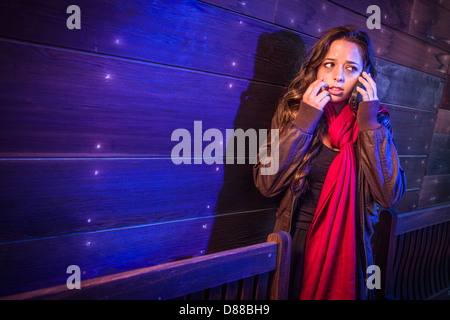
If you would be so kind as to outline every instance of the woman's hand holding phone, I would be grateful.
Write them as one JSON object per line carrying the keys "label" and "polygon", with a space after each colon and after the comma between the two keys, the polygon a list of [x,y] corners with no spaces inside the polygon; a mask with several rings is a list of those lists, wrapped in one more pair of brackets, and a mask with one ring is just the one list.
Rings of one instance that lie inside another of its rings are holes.
{"label": "woman's hand holding phone", "polygon": [[327,90],[321,90],[328,86],[326,82],[322,81],[325,79],[321,78],[313,82],[312,82],[303,95],[302,101],[322,111],[326,105],[331,99]]}
{"label": "woman's hand holding phone", "polygon": [[376,84],[370,75],[370,73],[362,72],[361,76],[357,80],[365,87],[365,91],[362,87],[357,86],[356,90],[361,94],[363,101],[367,101],[378,100]]}

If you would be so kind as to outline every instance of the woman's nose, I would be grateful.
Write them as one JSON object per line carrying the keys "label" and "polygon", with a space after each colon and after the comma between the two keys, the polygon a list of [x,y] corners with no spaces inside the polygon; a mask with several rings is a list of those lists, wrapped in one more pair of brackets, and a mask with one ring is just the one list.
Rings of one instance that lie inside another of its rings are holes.
{"label": "woman's nose", "polygon": [[344,80],[344,70],[340,68],[336,68],[336,70],[333,76],[334,76],[334,80],[338,82],[340,82]]}

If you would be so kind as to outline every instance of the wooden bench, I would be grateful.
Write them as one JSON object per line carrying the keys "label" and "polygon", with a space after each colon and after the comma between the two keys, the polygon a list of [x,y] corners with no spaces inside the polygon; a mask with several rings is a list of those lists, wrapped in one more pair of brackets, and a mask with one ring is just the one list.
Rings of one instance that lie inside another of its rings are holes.
{"label": "wooden bench", "polygon": [[375,290],[376,298],[381,299],[421,299],[450,299],[450,204],[446,204],[399,215],[393,210],[384,210],[380,212],[380,218],[377,230],[377,237],[374,243],[374,263],[380,267],[382,286],[381,290]]}
{"label": "wooden bench", "polygon": [[240,248],[164,264],[125,272],[107,276],[81,281],[81,289],[68,289],[66,284],[4,297],[1,299],[146,299],[161,300],[183,298],[181,299],[234,300],[258,300],[271,299],[276,300],[287,299],[288,295],[289,275],[291,247],[291,235],[286,232],[270,233],[267,242]]}

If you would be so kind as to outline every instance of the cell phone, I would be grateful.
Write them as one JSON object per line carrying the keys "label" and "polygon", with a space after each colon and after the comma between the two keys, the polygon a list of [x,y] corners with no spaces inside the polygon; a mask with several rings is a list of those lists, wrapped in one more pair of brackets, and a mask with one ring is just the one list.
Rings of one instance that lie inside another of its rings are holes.
{"label": "cell phone", "polygon": [[[363,87],[362,83],[358,80],[353,90],[349,101],[350,107],[351,107],[355,110],[359,109],[358,108],[359,102],[362,101],[362,97],[360,93],[357,91],[357,87]],[[371,66],[367,66],[367,67],[364,71],[367,73],[369,73],[370,67]]]}

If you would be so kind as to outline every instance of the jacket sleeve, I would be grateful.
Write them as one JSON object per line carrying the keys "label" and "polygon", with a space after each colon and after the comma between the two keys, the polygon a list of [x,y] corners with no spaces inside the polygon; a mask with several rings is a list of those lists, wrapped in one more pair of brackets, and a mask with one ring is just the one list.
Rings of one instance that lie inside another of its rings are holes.
{"label": "jacket sleeve", "polygon": [[360,102],[357,117],[359,129],[357,146],[360,154],[360,165],[369,185],[371,193],[375,201],[383,207],[390,208],[399,202],[406,188],[406,181],[405,174],[400,164],[396,145],[394,141],[390,124],[390,120],[388,115],[377,117],[379,100]]}
{"label": "jacket sleeve", "polygon": [[[292,178],[297,170],[301,160],[308,149],[313,137],[313,133],[318,122],[322,114],[322,111],[313,107],[308,104],[301,102],[296,118],[281,132],[279,132],[279,137],[278,141],[275,140],[275,146],[270,132],[266,140],[259,149],[257,162],[253,168],[254,181],[256,186],[264,196],[269,197],[279,194],[285,190],[290,184]],[[262,169],[275,165],[269,162],[268,155],[271,155],[271,161],[278,161],[277,171],[272,174],[264,174]],[[276,113],[271,122],[271,129],[278,129],[279,125],[276,121]],[[276,147],[278,152],[274,152]],[[272,157],[276,155],[279,157]]]}

